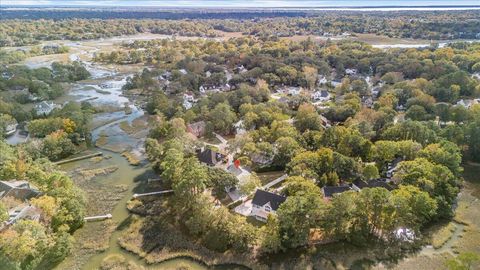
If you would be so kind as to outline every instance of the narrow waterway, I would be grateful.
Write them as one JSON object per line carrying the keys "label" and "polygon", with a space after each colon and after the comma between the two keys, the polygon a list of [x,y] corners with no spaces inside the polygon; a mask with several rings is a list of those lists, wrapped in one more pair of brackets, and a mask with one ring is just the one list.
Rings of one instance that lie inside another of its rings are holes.
{"label": "narrow waterway", "polygon": [[[62,165],[62,169],[68,172],[72,172],[79,169],[87,168],[87,169],[113,166],[119,168],[111,174],[94,177],[91,181],[96,181],[106,188],[122,186],[127,190],[123,193],[121,199],[117,201],[111,213],[113,218],[108,221],[113,223],[116,228],[109,237],[107,250],[93,255],[80,267],[86,270],[99,269],[104,259],[112,255],[120,255],[128,262],[132,262],[147,269],[175,269],[179,266],[183,266],[193,270],[205,270],[210,268],[189,258],[177,258],[153,265],[149,265],[140,257],[121,248],[118,243],[118,239],[127,226],[121,226],[129,221],[130,214],[126,207],[127,202],[131,199],[133,194],[142,192],[139,182],[146,179],[151,172],[148,163],[144,162],[137,166],[131,166],[120,153],[107,150],[95,146],[91,150],[103,152],[105,158],[99,164],[93,165],[91,160],[82,160]],[[95,106],[104,106],[117,107],[118,110],[96,114],[93,118],[93,123],[105,123],[96,126],[92,131],[92,137],[95,142],[100,136],[108,136],[108,144],[116,145],[118,149],[133,151],[142,154],[145,136],[134,136],[126,133],[119,127],[119,123],[125,121],[129,123],[144,115],[144,111],[123,95],[122,87],[126,82],[126,78],[133,74],[119,73],[114,69],[107,66],[103,66],[84,61],[85,65],[92,75],[92,79],[84,82],[73,84],[64,101],[82,101],[87,100]],[[96,48],[88,47],[88,51],[80,51],[84,47],[79,41],[75,46],[75,53],[70,54],[69,59],[74,60],[80,59],[78,55],[91,55]],[[95,222],[87,222],[84,227],[76,231],[75,236],[83,235],[99,228]],[[71,256],[55,268],[58,269],[70,269],[70,260],[76,260]],[[240,269],[235,266],[216,266],[215,269]],[[47,62],[39,62],[31,66],[47,66],[51,64],[49,59]],[[126,113],[125,107],[129,107],[130,111]],[[91,213],[101,215],[108,213]],[[89,200],[97,200],[90,196]],[[84,239],[76,239],[80,242]]]}

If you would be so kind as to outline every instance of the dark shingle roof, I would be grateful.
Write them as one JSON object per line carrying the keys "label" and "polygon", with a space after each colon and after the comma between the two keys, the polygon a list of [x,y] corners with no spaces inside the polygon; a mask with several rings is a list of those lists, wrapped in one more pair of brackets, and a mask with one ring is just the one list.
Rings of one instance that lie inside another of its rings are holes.
{"label": "dark shingle roof", "polygon": [[381,187],[386,189],[390,191],[394,189],[394,187],[393,187],[389,184],[384,181],[378,180],[372,180],[368,182],[368,187],[372,188],[375,187]]}
{"label": "dark shingle roof", "polygon": [[30,186],[27,181],[0,181],[0,199],[9,196],[22,201],[27,200],[33,197],[38,197],[36,196],[40,195],[40,191],[37,190],[31,187]]}
{"label": "dark shingle roof", "polygon": [[277,194],[262,190],[258,189],[257,189],[253,198],[252,203],[252,204],[262,206],[269,202],[272,209],[272,210],[276,211],[281,204],[286,200],[286,197]]}
{"label": "dark shingle roof", "polygon": [[379,178],[381,179],[377,179],[371,180],[367,182],[364,181],[359,179],[355,180],[352,184],[359,188],[360,189],[366,188],[370,188],[381,187],[386,189],[390,191],[394,189],[394,187],[389,184],[383,179]]}
{"label": "dark shingle roof", "polygon": [[210,149],[207,149],[203,151],[199,153],[198,152],[197,158],[198,156],[199,161],[211,166],[213,166],[217,164],[219,162],[225,157],[224,155]]}
{"label": "dark shingle roof", "polygon": [[331,197],[335,194],[340,193],[342,193],[346,191],[351,190],[351,187],[349,186],[324,186],[323,189],[324,197]]}
{"label": "dark shingle roof", "polygon": [[364,189],[362,188],[368,187],[368,183],[362,180],[358,179],[352,182],[354,183],[351,183],[360,189]]}

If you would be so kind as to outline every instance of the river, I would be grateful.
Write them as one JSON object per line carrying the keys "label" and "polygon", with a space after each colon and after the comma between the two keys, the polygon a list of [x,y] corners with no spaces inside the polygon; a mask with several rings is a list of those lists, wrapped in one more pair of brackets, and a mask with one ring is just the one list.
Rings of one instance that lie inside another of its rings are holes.
{"label": "river", "polygon": [[[118,124],[124,121],[132,122],[133,120],[141,118],[144,114],[143,110],[122,94],[122,87],[126,82],[126,78],[134,73],[118,72],[115,68],[99,65],[83,60],[85,65],[92,75],[92,79],[72,84],[66,96],[60,100],[67,101],[80,101],[89,100],[93,105],[115,107],[119,110],[97,114],[93,118],[93,124],[106,123],[96,127],[92,131],[92,137],[94,141],[101,136],[108,136],[108,145],[114,145],[116,149],[122,149],[114,152],[104,149],[109,147],[95,147],[89,150],[101,151],[107,158],[94,165],[91,160],[83,160],[61,165],[62,169],[70,173],[81,168],[89,169],[112,166],[119,167],[116,171],[106,175],[94,177],[93,181],[105,188],[123,186],[126,190],[115,204],[111,212],[112,216],[111,222],[117,227],[108,238],[108,248],[102,252],[92,255],[80,265],[72,261],[76,259],[73,255],[57,266],[56,269],[82,269],[86,270],[99,269],[104,259],[113,255],[120,255],[128,261],[147,269],[174,269],[180,265],[193,270],[205,270],[210,268],[203,264],[188,258],[177,258],[153,265],[147,265],[143,259],[121,248],[118,244],[117,240],[120,236],[124,227],[119,226],[129,218],[130,214],[126,207],[127,202],[132,196],[134,192],[139,192],[138,178],[144,179],[151,171],[147,162],[143,162],[140,166],[131,166],[119,152],[129,150],[138,153],[140,159],[144,160],[143,149],[143,143],[147,133],[138,134],[128,134],[121,129]],[[84,51],[82,42],[78,42],[73,45],[73,53],[69,55],[69,60],[80,60],[79,55],[90,56],[96,49],[92,47]],[[76,241],[83,241],[77,237],[94,232],[98,229],[97,224],[105,221],[88,222],[75,233]],[[28,62],[30,67],[50,66],[52,58],[48,57],[43,61]],[[225,265],[216,267],[214,269],[238,269],[238,267],[230,267]],[[88,214],[95,215],[101,215],[107,213],[95,213],[93,209],[88,209]],[[87,196],[91,206],[93,200],[98,200],[93,196]],[[127,113],[122,109],[127,105],[131,112]]]}

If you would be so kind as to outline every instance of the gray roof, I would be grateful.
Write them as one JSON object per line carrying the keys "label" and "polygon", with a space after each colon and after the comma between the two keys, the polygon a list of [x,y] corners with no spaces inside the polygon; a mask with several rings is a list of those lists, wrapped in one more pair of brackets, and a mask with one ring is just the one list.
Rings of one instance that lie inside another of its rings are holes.
{"label": "gray roof", "polygon": [[36,189],[31,187],[27,181],[0,181],[0,199],[5,197],[8,196],[14,197],[16,199],[24,201],[37,196],[40,195],[40,191],[36,190]]}
{"label": "gray roof", "polygon": [[210,149],[205,149],[205,150],[197,154],[197,159],[198,157],[199,161],[211,166],[213,166],[220,162],[225,156],[222,154],[217,152]]}
{"label": "gray roof", "polygon": [[271,206],[272,210],[276,211],[279,207],[286,199],[286,197],[260,189],[257,189],[254,196],[252,200],[252,204],[260,206],[262,206],[268,203],[270,203],[270,208]]}
{"label": "gray roof", "polygon": [[323,189],[324,197],[331,197],[335,194],[339,193],[343,193],[343,192],[351,190],[351,187],[349,186],[324,186]]}

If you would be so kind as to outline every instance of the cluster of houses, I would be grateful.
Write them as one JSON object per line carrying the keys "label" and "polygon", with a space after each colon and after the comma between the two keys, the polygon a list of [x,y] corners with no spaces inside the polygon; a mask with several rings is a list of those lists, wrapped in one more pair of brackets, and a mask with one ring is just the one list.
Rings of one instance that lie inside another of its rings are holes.
{"label": "cluster of houses", "polygon": [[6,206],[8,214],[8,219],[2,224],[0,224],[0,230],[1,230],[17,222],[18,220],[25,219],[38,221],[41,216],[41,210],[28,202],[32,199],[40,196],[41,192],[34,187],[30,185],[28,181],[22,180],[14,180],[10,181],[0,181],[0,201]]}

